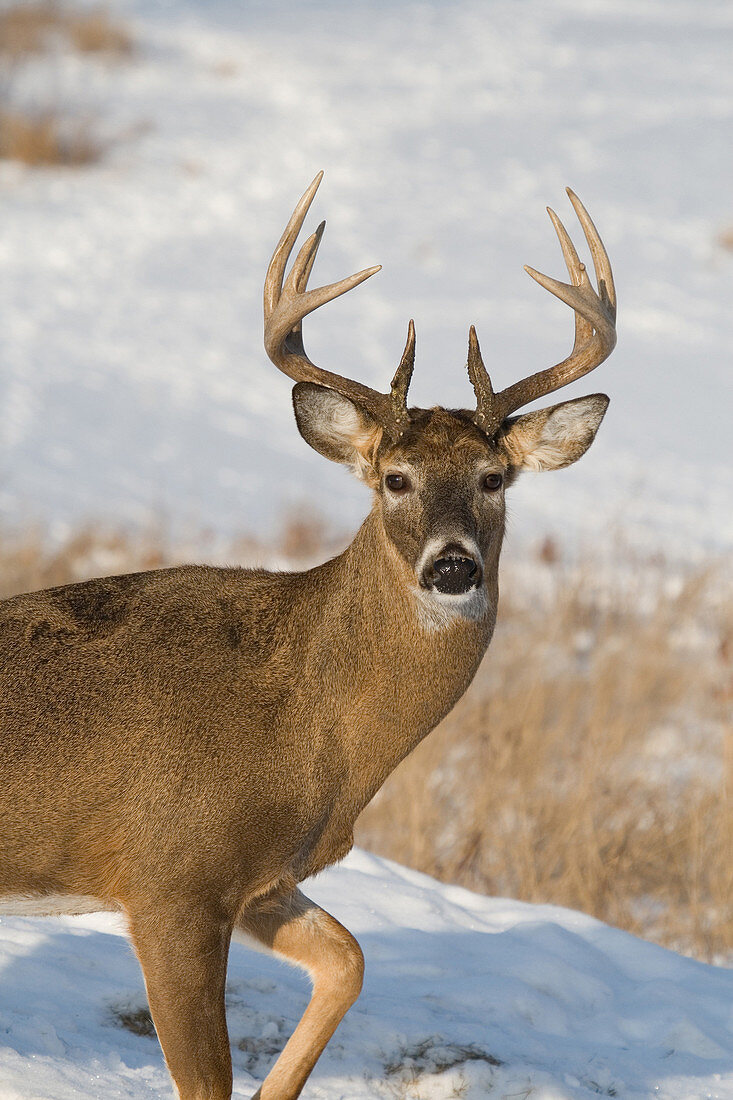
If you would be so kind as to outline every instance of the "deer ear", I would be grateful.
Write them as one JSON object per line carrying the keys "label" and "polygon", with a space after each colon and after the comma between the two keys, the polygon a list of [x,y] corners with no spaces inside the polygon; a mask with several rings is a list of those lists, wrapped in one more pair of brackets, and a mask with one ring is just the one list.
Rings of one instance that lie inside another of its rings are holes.
{"label": "deer ear", "polygon": [[536,470],[560,469],[571,464],[581,457],[592,443],[609,403],[609,398],[601,393],[564,402],[506,420],[503,425],[498,438],[515,470],[527,469]]}
{"label": "deer ear", "polygon": [[369,484],[376,478],[375,468],[375,457],[382,435],[382,429],[372,417],[353,402],[335,391],[315,383],[299,382],[293,389],[293,402],[297,426],[302,436],[311,447],[330,460],[351,466],[357,476]]}

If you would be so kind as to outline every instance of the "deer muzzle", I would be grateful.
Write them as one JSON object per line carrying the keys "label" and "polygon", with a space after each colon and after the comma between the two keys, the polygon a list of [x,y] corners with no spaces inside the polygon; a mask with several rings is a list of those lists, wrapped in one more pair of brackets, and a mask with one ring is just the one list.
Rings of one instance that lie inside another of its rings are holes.
{"label": "deer muzzle", "polygon": [[423,587],[434,590],[442,594],[455,595],[462,595],[479,586],[482,580],[482,569],[478,553],[456,544],[449,544],[428,557],[423,566],[420,582]]}

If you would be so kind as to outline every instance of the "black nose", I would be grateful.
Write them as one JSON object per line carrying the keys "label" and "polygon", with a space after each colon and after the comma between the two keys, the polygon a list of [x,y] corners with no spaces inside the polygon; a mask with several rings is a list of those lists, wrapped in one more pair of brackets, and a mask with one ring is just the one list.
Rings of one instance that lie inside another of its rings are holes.
{"label": "black nose", "polygon": [[433,563],[428,572],[433,587],[439,592],[447,594],[463,594],[479,584],[481,578],[479,565],[473,558],[460,551],[447,548]]}

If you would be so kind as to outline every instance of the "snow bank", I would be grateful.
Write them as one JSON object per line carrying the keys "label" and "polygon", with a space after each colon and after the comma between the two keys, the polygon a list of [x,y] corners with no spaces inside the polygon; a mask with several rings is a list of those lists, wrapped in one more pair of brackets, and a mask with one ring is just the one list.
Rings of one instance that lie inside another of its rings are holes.
{"label": "snow bank", "polygon": [[[733,972],[689,960],[567,909],[480,897],[356,850],[341,865],[307,884],[305,890],[357,934],[368,964],[364,992],[335,1035],[305,1091],[312,1100],[431,1100],[532,1097],[541,1100],[588,1100],[599,1096],[669,1100],[731,1100],[733,1093]],[[142,978],[117,918],[103,915],[40,921],[5,917],[0,923],[0,1097],[4,1100],[94,1100],[98,1097],[143,1100],[172,1095],[156,1040],[145,1032],[148,1028]],[[250,1097],[302,1012],[309,994],[306,977],[270,957],[233,945],[229,970],[228,1011],[235,1069],[235,1097]]]}

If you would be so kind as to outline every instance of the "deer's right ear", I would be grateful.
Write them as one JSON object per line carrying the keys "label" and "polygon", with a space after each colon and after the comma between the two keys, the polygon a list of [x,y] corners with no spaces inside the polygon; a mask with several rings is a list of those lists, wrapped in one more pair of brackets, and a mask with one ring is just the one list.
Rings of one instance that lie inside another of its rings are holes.
{"label": "deer's right ear", "polygon": [[353,402],[335,391],[314,383],[300,382],[293,388],[293,402],[297,426],[302,436],[311,447],[330,460],[351,466],[357,476],[369,484],[376,481],[375,459],[383,430],[372,417]]}

